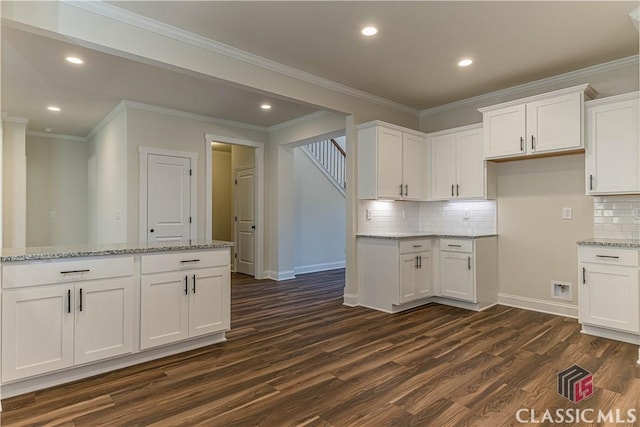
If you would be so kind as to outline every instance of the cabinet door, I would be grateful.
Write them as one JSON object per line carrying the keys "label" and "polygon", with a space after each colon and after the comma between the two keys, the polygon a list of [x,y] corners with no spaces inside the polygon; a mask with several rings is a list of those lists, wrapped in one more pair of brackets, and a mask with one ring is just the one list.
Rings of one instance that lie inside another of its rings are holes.
{"label": "cabinet door", "polygon": [[574,93],[533,102],[526,104],[527,118],[527,150],[532,153],[538,153],[564,150],[583,147],[582,138],[582,93]]}
{"label": "cabinet door", "polygon": [[434,137],[431,141],[431,157],[432,161],[431,165],[432,173],[432,198],[437,200],[442,199],[450,199],[455,197],[456,171],[456,151],[455,134],[451,134],[438,137]]}
{"label": "cabinet door", "polygon": [[630,193],[640,193],[640,153],[638,129],[638,120],[639,114],[638,99],[607,105],[596,106],[587,109],[587,131],[586,178],[587,194]]}
{"label": "cabinet door", "polygon": [[525,121],[525,105],[522,104],[483,113],[484,155],[485,158],[498,158],[526,153],[524,143],[524,139],[526,134]]}
{"label": "cabinet door", "polygon": [[76,284],[75,331],[75,364],[81,364],[133,352],[133,278],[123,278],[92,282],[85,284]]}
{"label": "cabinet door", "polygon": [[582,264],[584,279],[579,288],[579,310],[580,322],[592,325],[615,329],[635,333],[640,333],[639,293],[638,288],[639,280],[637,267],[628,267],[591,264]]}
{"label": "cabinet door", "polygon": [[441,295],[447,297],[458,299],[466,301],[475,302],[475,289],[473,277],[473,263],[472,254],[468,253],[445,252],[441,252],[440,259],[440,277]]}
{"label": "cabinet door", "polygon": [[223,331],[229,329],[230,323],[230,271],[227,267],[193,271],[190,275],[189,314],[189,336],[192,337],[219,331]]}
{"label": "cabinet door", "polygon": [[419,298],[428,297],[434,295],[432,283],[432,263],[431,252],[421,252],[417,254],[419,257],[418,268],[415,273],[415,296]]}
{"label": "cabinet door", "polygon": [[402,132],[396,130],[379,127],[377,131],[378,133],[378,166],[378,181],[377,185],[378,193],[378,197],[385,198],[398,199],[402,198],[400,187],[402,183],[402,159],[403,153]]}
{"label": "cabinet door", "polygon": [[74,314],[74,294],[72,285],[63,285],[16,291],[3,292],[2,297],[2,381],[6,382],[73,366]]}
{"label": "cabinet door", "polygon": [[413,253],[409,254],[400,255],[400,288],[399,303],[403,303],[415,299],[416,291],[416,281],[417,279],[416,274],[418,262],[417,254]]}
{"label": "cabinet door", "polygon": [[486,190],[485,177],[485,166],[483,158],[482,135],[482,129],[478,129],[458,133],[456,139],[456,165],[457,181],[456,196],[459,198],[480,198],[485,197]]}
{"label": "cabinet door", "polygon": [[426,156],[426,138],[410,134],[403,134],[402,163],[402,182],[404,186],[404,199],[413,200],[421,200],[426,199],[425,189],[426,185],[424,177],[427,168],[425,168]]}
{"label": "cabinet door", "polygon": [[174,272],[143,276],[141,280],[141,348],[143,349],[174,342],[188,337],[189,306],[188,301],[188,282],[189,272]]}

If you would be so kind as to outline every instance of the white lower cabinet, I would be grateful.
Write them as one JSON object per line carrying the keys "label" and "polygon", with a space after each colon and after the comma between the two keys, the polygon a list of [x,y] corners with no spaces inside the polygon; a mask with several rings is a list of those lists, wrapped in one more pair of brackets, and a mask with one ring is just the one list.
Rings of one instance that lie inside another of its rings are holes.
{"label": "white lower cabinet", "polygon": [[133,277],[63,284],[13,290],[2,293],[2,381],[7,382],[90,362],[133,352]]}
{"label": "white lower cabinet", "polygon": [[[153,274],[143,274],[141,278],[141,337],[140,348],[144,349],[172,343],[188,338],[228,330],[230,325],[230,271],[228,266],[207,268],[211,265],[215,264],[215,260],[209,261],[201,256],[191,254],[192,259],[185,259],[187,268],[176,271]],[[220,258],[223,262],[228,262],[228,256]],[[151,255],[147,257],[162,257],[167,255]],[[143,255],[143,265],[148,261]],[[167,264],[158,264],[159,268]]]}
{"label": "white lower cabinet", "polygon": [[474,277],[472,267],[472,253],[461,253],[445,251],[441,249],[440,260],[440,288],[441,296],[457,299],[470,302],[476,302]]}
{"label": "white lower cabinet", "polygon": [[409,241],[405,248],[400,243],[400,265],[399,294],[398,303],[404,303],[433,295],[432,278],[432,270],[431,241],[423,241]]}
{"label": "white lower cabinet", "polygon": [[586,332],[611,338],[616,338],[633,342],[637,341],[624,336],[610,336],[605,332],[608,330],[631,334],[640,337],[640,304],[638,258],[638,251],[631,249],[620,249],[589,247],[580,247],[579,296],[579,320]]}

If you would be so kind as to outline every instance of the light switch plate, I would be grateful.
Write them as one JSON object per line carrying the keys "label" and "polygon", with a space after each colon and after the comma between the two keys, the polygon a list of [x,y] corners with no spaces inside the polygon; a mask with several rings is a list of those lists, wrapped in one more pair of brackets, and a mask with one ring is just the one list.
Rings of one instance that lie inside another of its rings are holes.
{"label": "light switch plate", "polygon": [[562,207],[562,218],[568,220],[572,219],[572,208],[568,207],[564,207],[563,209]]}

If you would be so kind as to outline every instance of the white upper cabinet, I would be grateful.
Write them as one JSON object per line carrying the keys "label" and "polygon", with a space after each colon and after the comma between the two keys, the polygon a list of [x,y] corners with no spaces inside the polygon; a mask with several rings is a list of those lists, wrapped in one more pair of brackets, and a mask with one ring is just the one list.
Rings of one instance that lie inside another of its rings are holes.
{"label": "white upper cabinet", "polygon": [[483,160],[482,125],[471,125],[430,134],[428,139],[430,147],[431,191],[430,200],[441,200],[495,197],[495,180],[488,179],[486,162]]}
{"label": "white upper cabinet", "polygon": [[363,199],[424,200],[426,199],[427,153],[426,134],[378,121],[358,125],[358,198]]}
{"label": "white upper cabinet", "polygon": [[479,109],[483,114],[484,140],[484,159],[501,159],[580,150],[584,148],[582,129],[583,106],[585,94],[590,97],[596,93],[588,84]]}
{"label": "white upper cabinet", "polygon": [[591,195],[604,194],[621,194],[640,193],[640,171],[639,102],[638,92],[632,93],[595,100],[585,103],[586,128],[586,193]]}

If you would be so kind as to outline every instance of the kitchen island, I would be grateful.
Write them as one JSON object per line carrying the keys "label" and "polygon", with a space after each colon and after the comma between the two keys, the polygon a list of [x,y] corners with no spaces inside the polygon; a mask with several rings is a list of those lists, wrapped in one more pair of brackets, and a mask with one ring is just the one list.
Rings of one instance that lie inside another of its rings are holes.
{"label": "kitchen island", "polygon": [[131,244],[3,249],[0,255],[1,283],[1,345],[2,363],[0,381],[0,396],[8,397],[56,385],[223,341],[230,326],[230,248],[234,243],[219,241],[138,243]]}

